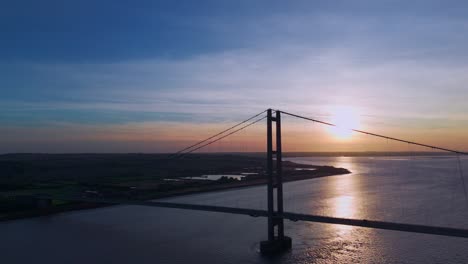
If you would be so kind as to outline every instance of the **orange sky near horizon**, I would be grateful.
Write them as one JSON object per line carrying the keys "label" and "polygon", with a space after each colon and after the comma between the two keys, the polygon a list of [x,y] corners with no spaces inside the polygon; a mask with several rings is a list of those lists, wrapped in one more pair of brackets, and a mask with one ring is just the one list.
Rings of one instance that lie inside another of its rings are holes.
{"label": "orange sky near horizon", "polygon": [[[3,135],[14,134],[14,138],[5,137],[2,139],[14,144],[14,140],[18,140],[23,144],[31,143],[32,148],[27,151],[33,153],[36,146],[38,153],[44,145],[68,142],[70,149],[64,148],[53,149],[49,152],[92,152],[174,152],[187,146],[191,145],[235,124],[234,122],[216,124],[170,123],[165,124],[157,123],[132,124],[100,127],[64,126],[54,134],[54,130],[47,128],[34,129],[22,134],[21,131],[10,131]],[[351,152],[374,151],[409,151],[413,152],[434,150],[378,138],[353,132],[342,137],[327,126],[303,120],[297,120],[284,116],[282,123],[283,152],[338,152],[347,151]],[[413,128],[404,129],[400,126],[386,125],[375,126],[363,119],[356,128],[389,136],[462,151],[468,149],[468,136],[468,130],[463,129]],[[266,148],[266,120],[263,121],[196,152],[264,152]],[[95,146],[103,143],[102,151],[96,151]]]}

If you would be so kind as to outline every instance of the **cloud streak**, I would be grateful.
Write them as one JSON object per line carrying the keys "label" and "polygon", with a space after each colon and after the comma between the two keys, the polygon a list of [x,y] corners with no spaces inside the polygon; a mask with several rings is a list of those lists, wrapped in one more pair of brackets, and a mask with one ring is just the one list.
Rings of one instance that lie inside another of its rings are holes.
{"label": "cloud streak", "polygon": [[[176,13],[160,17],[158,21],[205,33],[199,36],[216,42],[220,47],[200,51],[195,49],[182,56],[162,55],[160,50],[143,58],[139,56],[86,61],[78,60],[38,60],[30,59],[0,60],[2,96],[1,103],[0,126],[8,135],[11,151],[30,135],[37,141],[60,132],[76,135],[76,141],[97,140],[102,130],[116,140],[131,141],[130,137],[119,137],[119,130],[129,126],[139,129],[150,123],[155,127],[183,125],[185,131],[214,127],[217,123],[228,125],[271,107],[328,119],[334,106],[345,105],[358,109],[362,116],[364,127],[384,130],[399,124],[406,125],[419,132],[437,127],[448,134],[467,132],[465,114],[468,110],[467,72],[468,36],[462,33],[468,29],[468,19],[453,10],[447,10],[454,16],[445,16],[427,7],[420,9],[422,3],[411,5],[404,10],[371,4],[367,9],[353,8],[351,13],[344,2],[336,7],[321,3],[317,9],[309,8],[282,11],[275,7],[259,16],[248,15],[184,17]],[[175,144],[170,138],[171,132],[155,133],[159,141],[168,140]],[[135,143],[143,135],[132,133]],[[178,48],[191,43],[175,43]],[[137,144],[131,150],[138,151],[141,147]],[[67,139],[63,138],[62,143],[67,145]],[[396,133],[402,134],[403,128]]]}

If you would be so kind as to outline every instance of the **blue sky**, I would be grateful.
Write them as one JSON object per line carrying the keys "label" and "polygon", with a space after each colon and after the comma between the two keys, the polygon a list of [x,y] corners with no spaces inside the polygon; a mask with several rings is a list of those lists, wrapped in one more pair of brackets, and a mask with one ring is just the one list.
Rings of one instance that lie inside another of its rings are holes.
{"label": "blue sky", "polygon": [[[209,128],[218,123],[227,124],[269,107],[281,108],[327,119],[333,106],[346,105],[358,109],[362,116],[364,127],[385,131],[390,127],[411,127],[413,132],[395,131],[398,135],[415,137],[420,133],[443,133],[459,135],[459,141],[468,139],[461,136],[467,130],[468,68],[468,4],[462,1],[341,1],[146,1],[11,1],[0,5],[0,30],[2,37],[0,44],[0,132],[9,135],[0,141],[4,148],[1,152],[34,151],[75,152],[77,143],[90,144],[86,151],[152,151],[127,142],[132,136],[101,144],[98,150],[93,149],[93,137],[80,137],[83,131],[93,132],[101,126],[120,134],[122,127],[151,127],[157,136],[153,141],[154,151],[171,151],[170,144],[164,143],[165,148],[158,148],[165,141],[163,132],[158,133],[162,126],[203,125]],[[70,138],[50,142],[44,139],[58,131],[73,135],[74,144],[70,143]],[[25,147],[25,139],[36,147]],[[132,135],[138,143],[139,133]],[[455,144],[450,142],[439,142],[446,145]]]}

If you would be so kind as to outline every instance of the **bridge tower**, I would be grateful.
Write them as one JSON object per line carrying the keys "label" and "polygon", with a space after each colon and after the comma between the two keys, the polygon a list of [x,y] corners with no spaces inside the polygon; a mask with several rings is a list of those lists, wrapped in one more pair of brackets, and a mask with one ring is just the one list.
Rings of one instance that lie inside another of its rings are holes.
{"label": "bridge tower", "polygon": [[[268,212],[268,240],[260,242],[260,250],[262,254],[271,254],[283,252],[291,248],[292,241],[291,238],[284,235],[283,204],[282,160],[281,129],[281,111],[275,111],[275,117],[273,117],[272,109],[267,109],[267,175],[268,179],[267,188]],[[276,150],[273,150],[273,123],[276,123]],[[277,234],[275,234],[275,226],[277,229]],[[276,159],[272,158],[276,155]],[[276,200],[275,197],[275,190],[276,192]],[[276,201],[276,209],[275,206],[275,199]]]}

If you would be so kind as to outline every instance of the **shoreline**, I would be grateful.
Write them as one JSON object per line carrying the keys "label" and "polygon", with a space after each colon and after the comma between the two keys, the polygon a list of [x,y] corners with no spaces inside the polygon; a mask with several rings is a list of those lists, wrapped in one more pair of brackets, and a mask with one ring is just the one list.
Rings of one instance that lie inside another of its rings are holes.
{"label": "shoreline", "polygon": [[[194,187],[190,187],[178,190],[155,194],[143,200],[145,201],[149,201],[173,197],[197,194],[227,190],[261,186],[267,184],[267,179],[263,178],[257,178],[248,180],[213,185],[209,185]],[[38,209],[1,214],[0,215],[0,222],[16,220],[51,215],[66,212],[100,208],[111,206],[116,206],[113,204],[91,203],[81,202],[55,206],[45,209]],[[283,176],[283,183],[305,180],[327,177],[343,175],[351,173],[349,170],[342,168],[338,168],[327,166],[322,166],[328,170],[305,174]],[[314,167],[316,166],[297,163],[292,163],[296,165],[309,167]]]}

